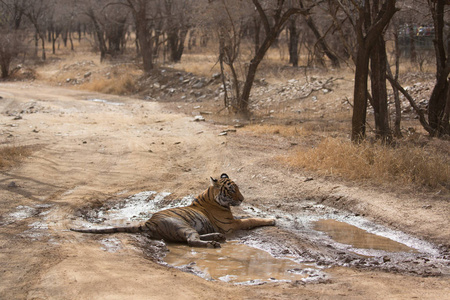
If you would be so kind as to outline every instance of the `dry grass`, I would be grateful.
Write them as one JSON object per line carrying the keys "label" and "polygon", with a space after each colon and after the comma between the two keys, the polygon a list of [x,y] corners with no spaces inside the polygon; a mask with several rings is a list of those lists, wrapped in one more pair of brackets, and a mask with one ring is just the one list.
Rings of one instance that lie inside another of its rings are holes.
{"label": "dry grass", "polygon": [[220,72],[220,67],[218,63],[217,55],[211,54],[183,54],[182,61],[173,65],[175,69],[181,70],[192,73],[199,76],[210,77],[212,74]]}
{"label": "dry grass", "polygon": [[92,91],[109,94],[122,95],[132,94],[135,93],[137,88],[136,83],[136,76],[129,74],[125,73],[125,74],[110,79],[102,77],[102,78],[95,79],[87,83],[83,84],[82,88],[86,90]]}
{"label": "dry grass", "polygon": [[326,138],[312,149],[298,151],[282,159],[291,166],[304,168],[328,175],[335,175],[350,180],[367,180],[381,184],[387,183],[416,185],[438,189],[450,190],[450,159],[447,155],[430,148],[413,146],[406,144],[396,147],[389,147],[378,144],[371,144],[367,142],[356,145],[347,140],[332,138]]}
{"label": "dry grass", "polygon": [[23,159],[30,155],[32,151],[31,151],[30,147],[26,146],[2,146],[0,149],[0,169],[6,169],[14,166],[21,162]]}
{"label": "dry grass", "polygon": [[283,137],[290,137],[303,136],[310,133],[303,127],[298,126],[276,125],[249,125],[241,129],[245,131],[250,131],[256,134],[261,135],[279,135]]}

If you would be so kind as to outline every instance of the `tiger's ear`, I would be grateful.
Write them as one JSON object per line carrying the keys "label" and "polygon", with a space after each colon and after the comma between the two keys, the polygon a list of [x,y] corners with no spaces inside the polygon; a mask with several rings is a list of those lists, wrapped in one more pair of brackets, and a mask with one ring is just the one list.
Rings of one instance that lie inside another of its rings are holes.
{"label": "tiger's ear", "polygon": [[229,178],[227,174],[226,173],[222,173],[221,176],[221,178]]}
{"label": "tiger's ear", "polygon": [[217,187],[218,185],[218,180],[213,178],[214,177],[210,177],[211,185]]}

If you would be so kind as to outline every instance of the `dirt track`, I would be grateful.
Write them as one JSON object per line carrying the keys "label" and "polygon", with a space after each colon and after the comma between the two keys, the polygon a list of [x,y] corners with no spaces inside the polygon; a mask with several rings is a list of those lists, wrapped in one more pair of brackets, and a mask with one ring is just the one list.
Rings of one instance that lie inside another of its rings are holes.
{"label": "dirt track", "polygon": [[[17,145],[33,145],[33,154],[18,167],[0,173],[0,283],[0,299],[220,299],[279,299],[318,298],[403,299],[416,297],[422,299],[446,299],[450,293],[448,266],[441,270],[424,263],[421,275],[445,273],[435,277],[416,276],[407,271],[395,272],[374,268],[355,268],[335,267],[328,269],[329,281],[312,284],[277,283],[258,286],[236,286],[219,282],[208,282],[196,276],[150,262],[128,235],[117,235],[123,245],[119,252],[102,251],[97,237],[68,232],[68,228],[76,219],[75,212],[82,207],[99,207],[109,199],[122,198],[144,190],[169,191],[174,198],[199,193],[207,187],[209,176],[226,172],[239,184],[248,203],[269,215],[275,207],[279,213],[300,211],[307,200],[365,216],[371,220],[441,245],[441,258],[447,258],[450,242],[449,201],[409,195],[402,196],[330,182],[324,179],[304,180],[312,174],[299,174],[284,169],[273,158],[291,149],[289,143],[275,137],[263,140],[247,132],[231,133],[227,136],[217,136],[225,127],[204,123],[193,122],[193,118],[174,113],[156,103],[139,100],[22,83],[0,83],[0,128],[2,143],[11,142]],[[283,228],[282,216],[278,229],[261,229],[255,233],[288,238],[288,228]],[[293,238],[299,249],[305,246]],[[14,116],[20,114],[22,119],[14,120]]]}

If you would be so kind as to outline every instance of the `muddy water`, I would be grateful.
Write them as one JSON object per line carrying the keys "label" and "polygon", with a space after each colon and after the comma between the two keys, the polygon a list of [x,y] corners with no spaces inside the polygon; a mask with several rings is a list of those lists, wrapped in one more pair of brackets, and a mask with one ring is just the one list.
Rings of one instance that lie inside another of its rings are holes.
{"label": "muddy water", "polygon": [[415,252],[417,251],[401,243],[392,240],[388,238],[373,234],[357,227],[344,222],[337,221],[332,219],[322,219],[314,222],[313,230],[321,231],[329,235],[334,240],[337,242],[350,245],[356,248],[380,250],[391,252]]}
{"label": "muddy water", "polygon": [[220,280],[233,283],[252,282],[283,281],[290,281],[301,280],[309,276],[307,274],[312,267],[304,264],[297,263],[289,259],[279,259],[275,258],[266,252],[234,241],[229,241],[223,244],[221,248],[216,249],[200,248],[194,248],[183,245],[174,244],[168,246],[170,252],[167,255],[164,260],[170,265],[180,267],[188,265],[197,271],[200,271],[205,278],[211,280]]}
{"label": "muddy water", "polygon": [[[400,232],[369,222],[363,218],[341,213],[332,208],[311,202],[303,204],[306,209],[293,212],[274,209],[267,213],[251,206],[242,207],[245,213],[262,217],[277,217],[277,227],[298,237],[298,242],[280,240],[278,236],[264,235],[264,229],[258,232],[250,230],[232,237],[238,241],[228,241],[219,249],[192,248],[185,245],[167,245],[170,251],[164,260],[165,264],[177,267],[184,271],[192,272],[206,279],[217,280],[239,284],[258,284],[262,282],[287,281],[317,282],[328,277],[326,270],[328,265],[373,267],[408,271],[417,274],[439,274],[441,268],[445,273],[450,263],[445,267],[446,260],[433,259],[440,253],[433,245]],[[174,200],[167,197],[170,193],[150,191],[144,191],[117,202],[114,202],[93,210],[80,210],[78,219],[74,221],[73,227],[100,228],[112,226],[135,225],[151,217],[152,213],[167,208],[189,205],[194,197],[190,196]],[[111,252],[121,251],[123,246],[118,238],[106,237],[101,242],[101,249]],[[11,219],[26,217],[34,212],[34,207],[18,207],[17,212],[11,215]],[[151,252],[150,257],[159,260],[166,255],[162,248],[156,252]],[[148,247],[148,241],[138,240],[142,247]],[[315,245],[311,249],[307,243],[303,244],[303,239]],[[428,259],[416,260],[420,255],[426,255]],[[326,247],[327,251],[323,254],[321,249]],[[354,259],[356,253],[360,258]]]}

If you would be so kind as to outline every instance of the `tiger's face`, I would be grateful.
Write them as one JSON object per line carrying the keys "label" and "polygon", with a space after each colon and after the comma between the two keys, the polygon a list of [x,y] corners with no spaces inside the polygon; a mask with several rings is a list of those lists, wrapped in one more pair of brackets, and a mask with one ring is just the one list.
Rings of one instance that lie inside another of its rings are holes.
{"label": "tiger's face", "polygon": [[237,185],[229,178],[227,174],[223,173],[219,179],[215,179],[211,177],[211,181],[213,186],[218,192],[215,197],[215,201],[220,205],[224,207],[234,206],[238,206],[243,202],[244,198],[239,189]]}

